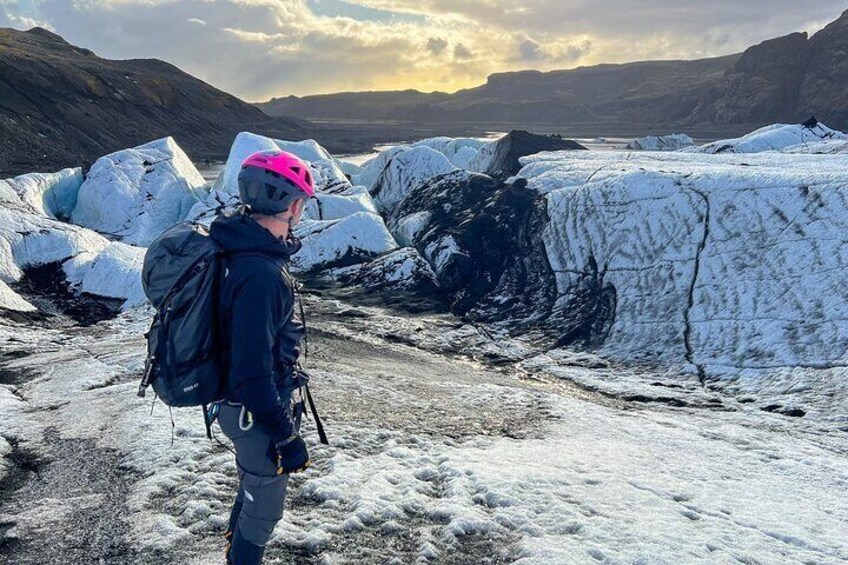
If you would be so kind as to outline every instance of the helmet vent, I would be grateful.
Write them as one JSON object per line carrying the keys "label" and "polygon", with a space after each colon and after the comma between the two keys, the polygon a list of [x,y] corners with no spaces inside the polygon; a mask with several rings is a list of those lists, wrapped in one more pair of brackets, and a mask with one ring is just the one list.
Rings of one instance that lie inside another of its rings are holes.
{"label": "helmet vent", "polygon": [[266,183],[265,185],[266,195],[268,199],[274,199],[276,192],[276,187],[270,184]]}
{"label": "helmet vent", "polygon": [[305,174],[305,179],[307,183],[311,184],[312,182],[311,177],[308,171],[306,171]]}

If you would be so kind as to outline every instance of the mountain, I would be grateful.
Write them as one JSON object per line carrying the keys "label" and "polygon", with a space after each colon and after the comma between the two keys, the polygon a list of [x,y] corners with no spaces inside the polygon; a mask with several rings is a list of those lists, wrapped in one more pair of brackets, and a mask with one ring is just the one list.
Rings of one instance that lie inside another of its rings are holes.
{"label": "mountain", "polygon": [[492,74],[484,85],[450,94],[409,91],[349,93],[316,96],[279,98],[257,105],[270,115],[296,114],[307,119],[346,120],[406,120],[411,122],[507,124],[516,128],[547,125],[583,128],[582,134],[595,129],[642,134],[673,127],[730,134],[775,121],[801,121],[813,114],[838,130],[848,128],[848,12],[811,37],[799,32],[760,43],[740,54],[690,61],[654,61],[603,65],[545,72],[532,70]]}
{"label": "mountain", "polygon": [[89,162],[104,154],[162,137],[173,136],[193,158],[224,158],[238,131],[250,129],[289,139],[306,137],[308,123],[288,118],[271,118],[255,107],[219,90],[160,60],[140,59],[117,61],[103,59],[86,49],[73,46],[57,35],[41,28],[24,31],[2,28],[0,32],[0,171],[53,168]]}
{"label": "mountain", "polygon": [[295,114],[308,119],[377,119],[423,121],[452,123],[458,121],[527,124],[557,124],[622,121],[639,122],[665,121],[687,115],[698,102],[702,88],[717,82],[739,56],[732,56],[696,61],[652,61],[617,65],[607,64],[570,70],[543,72],[533,70],[492,74],[484,85],[450,94],[438,93],[426,94],[414,91],[351,93],[273,99],[257,106],[270,115]]}

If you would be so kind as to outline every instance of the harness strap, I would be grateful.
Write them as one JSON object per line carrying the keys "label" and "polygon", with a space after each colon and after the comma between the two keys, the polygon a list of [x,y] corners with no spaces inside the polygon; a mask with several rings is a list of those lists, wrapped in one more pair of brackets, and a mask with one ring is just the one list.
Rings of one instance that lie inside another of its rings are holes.
{"label": "harness strap", "polygon": [[314,402],[307,383],[304,383],[303,387],[306,393],[307,400],[315,422],[320,442],[325,445],[330,445],[320,418],[316,410]]}

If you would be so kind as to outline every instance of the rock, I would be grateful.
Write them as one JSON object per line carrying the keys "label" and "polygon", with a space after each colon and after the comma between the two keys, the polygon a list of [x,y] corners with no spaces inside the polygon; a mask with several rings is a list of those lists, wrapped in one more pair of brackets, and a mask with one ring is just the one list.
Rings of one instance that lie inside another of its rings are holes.
{"label": "rock", "polygon": [[375,304],[383,307],[388,306],[411,312],[441,312],[445,310],[442,293],[435,274],[429,264],[414,247],[403,247],[378,257],[371,261],[345,267],[329,269],[309,281],[309,287],[329,290],[358,304]]}
{"label": "rock", "polygon": [[100,156],[162,136],[164,131],[174,136],[195,159],[222,159],[237,131],[250,127],[279,136],[303,138],[309,135],[302,121],[292,118],[270,118],[255,106],[219,90],[163,61],[146,58],[111,60],[98,57],[89,50],[71,45],[54,33],[37,27],[25,32],[5,27],[0,30],[0,63],[4,86],[0,116],[0,171],[57,170],[70,164],[90,163]]}
{"label": "rock", "polygon": [[247,132],[241,132],[236,137],[231,148],[225,167],[214,184],[213,189],[238,195],[238,176],[242,163],[254,152],[280,150],[292,153],[309,163],[313,174],[316,190],[320,192],[336,192],[344,190],[352,186],[335,159],[322,147],[313,140],[294,142],[275,139]]}
{"label": "rock", "polygon": [[469,170],[499,177],[506,177],[516,174],[520,168],[519,158],[544,151],[577,150],[585,150],[586,148],[578,143],[557,136],[539,135],[519,130],[514,130],[501,138],[482,146],[477,154],[469,163]]}
{"label": "rock", "polygon": [[556,285],[556,301],[551,315],[560,320],[560,341],[566,344],[581,336],[590,336],[602,354],[621,359],[689,363],[704,373],[796,366],[838,367],[848,361],[848,288],[842,282],[848,263],[847,240],[832,236],[848,231],[848,201],[843,197],[848,180],[848,157],[768,153],[739,156],[669,152],[661,158],[634,153],[625,161],[616,152],[564,153],[531,156],[518,176],[528,179],[528,188],[546,196],[549,222],[541,233]]}
{"label": "rock", "polygon": [[119,151],[98,159],[93,165],[80,189],[76,205],[70,219],[76,224],[118,237],[128,244],[146,246],[165,229],[185,218],[194,204],[206,194],[205,183],[201,175],[173,139],[168,137],[130,149]]}
{"label": "rock", "polygon": [[687,135],[682,134],[659,135],[661,136],[651,135],[636,139],[626,145],[627,149],[635,150],[656,151],[671,151],[694,145],[693,139]]}
{"label": "rock", "polygon": [[796,115],[799,87],[808,69],[808,42],[806,33],[793,33],[786,36],[768,40],[747,49],[713,89],[707,89],[701,94],[699,102],[690,117],[693,123],[769,123],[783,119],[793,119]]}
{"label": "rock", "polygon": [[30,173],[18,176],[12,179],[0,180],[0,201],[11,202],[9,195],[14,192],[20,202],[24,203],[33,211],[55,219],[69,220],[77,201],[77,196],[83,181],[82,171],[78,168],[67,168],[55,173]]}
{"label": "rock", "polygon": [[104,249],[98,253],[83,253],[66,262],[63,267],[68,282],[78,291],[102,297],[125,299],[123,310],[148,303],[141,282],[141,270],[146,249],[117,242],[112,242]]}
{"label": "rock", "polygon": [[[383,163],[383,167],[370,188],[371,194],[380,211],[390,211],[399,204],[412,192],[423,183],[437,176],[457,170],[455,166],[441,153],[427,146],[411,147],[405,147],[394,150],[384,159],[377,158],[376,162]],[[365,169],[371,174],[371,165]]]}
{"label": "rock", "polygon": [[402,244],[415,246],[432,267],[454,312],[488,322],[509,324],[512,328],[529,326],[537,322],[544,326],[545,308],[553,305],[553,274],[549,268],[541,236],[546,221],[544,199],[534,192],[526,190],[524,181],[509,184],[482,174],[459,170],[432,179],[418,188],[388,215],[388,224]]}
{"label": "rock", "polygon": [[387,253],[369,262],[333,270],[328,273],[334,279],[343,284],[356,284],[372,290],[411,290],[430,294],[437,293],[438,283],[435,274],[430,266],[414,247],[404,247]]}
{"label": "rock", "polygon": [[844,94],[848,89],[848,22],[848,9],[840,17],[817,32],[810,38],[806,71],[798,91],[798,105],[796,111],[796,116],[806,116],[814,113],[827,122],[835,125],[840,128],[848,128],[848,102]]}
{"label": "rock", "polygon": [[765,151],[778,151],[797,144],[830,140],[848,140],[848,135],[829,128],[823,124],[814,121],[808,125],[800,124],[774,124],[760,128],[739,138],[720,140],[697,147],[691,147],[684,150],[697,153],[755,153]]}
{"label": "rock", "polygon": [[294,229],[295,235],[303,240],[303,248],[292,257],[292,270],[302,272],[306,272],[358,263],[372,259],[377,256],[397,249],[397,244],[379,215],[366,212],[358,212],[340,219],[332,220],[302,220]]}

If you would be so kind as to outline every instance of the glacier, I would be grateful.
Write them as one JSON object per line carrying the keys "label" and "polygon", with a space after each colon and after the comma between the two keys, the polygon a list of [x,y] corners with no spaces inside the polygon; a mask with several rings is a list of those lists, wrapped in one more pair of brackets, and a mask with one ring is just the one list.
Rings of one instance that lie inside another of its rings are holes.
{"label": "glacier", "polygon": [[694,145],[694,140],[689,136],[685,134],[669,134],[667,135],[651,135],[635,139],[627,144],[626,148],[633,150],[656,151],[671,151],[689,147]]}
{"label": "glacier", "polygon": [[808,124],[774,124],[760,128],[741,137],[716,141],[700,146],[688,147],[681,150],[699,153],[753,153],[778,150],[801,144],[814,143],[830,140],[848,140],[848,135],[830,128],[820,122],[815,122]]}
{"label": "glacier", "polygon": [[[233,187],[239,152],[282,147],[320,164],[321,189],[296,232],[305,242],[292,267],[305,282],[312,351],[305,361],[333,445],[319,445],[311,420],[304,424],[315,466],[292,479],[291,504],[268,545],[270,559],[338,562],[499,561],[519,563],[654,562],[840,563],[848,560],[844,530],[848,388],[848,292],[845,288],[848,157],[839,131],[780,125],[758,130],[724,151],[520,151],[515,144],[438,137],[384,152],[361,168],[345,165],[312,141],[291,142],[242,133],[214,187],[173,182],[173,176],[142,173],[132,152],[103,166],[94,185],[76,168],[0,181],[0,482],[9,486],[0,513],[0,559],[13,554],[23,564],[38,563],[48,549],[68,562],[123,560],[204,564],[216,561],[236,480],[232,455],[206,436],[196,409],[155,409],[133,396],[145,356],[143,335],[151,316],[138,279],[146,239],[167,222],[165,212],[135,207],[141,194],[178,205],[174,218],[204,221],[237,204]],[[77,324],[26,283],[30,269],[54,264],[73,291],[122,301],[123,312],[93,325]],[[124,202],[140,216],[119,230],[102,223],[74,226],[74,207],[94,208],[92,188],[105,191],[110,182],[127,189]],[[79,524],[90,528],[91,538],[77,543]],[[191,168],[178,166],[180,179],[193,179]]]}
{"label": "glacier", "polygon": [[[848,240],[837,235],[848,229],[848,160],[845,156],[765,153],[741,155],[702,155],[690,153],[584,153],[560,152],[526,157],[519,176],[527,180],[527,188],[545,196],[550,221],[542,235],[557,291],[555,311],[575,310],[590,294],[611,296],[612,307],[603,311],[609,327],[598,352],[613,358],[641,361],[684,362],[704,380],[712,376],[753,381],[794,368],[820,369],[815,378],[827,379],[820,387],[829,391],[843,381],[848,356],[848,293],[842,281],[848,261]],[[775,377],[791,388],[796,378]]]}
{"label": "glacier", "polygon": [[188,157],[172,138],[168,137],[102,157],[95,162],[79,189],[76,204],[71,214],[71,222],[116,237],[129,244],[146,246],[163,231],[186,216],[194,204],[206,191],[205,182]]}

